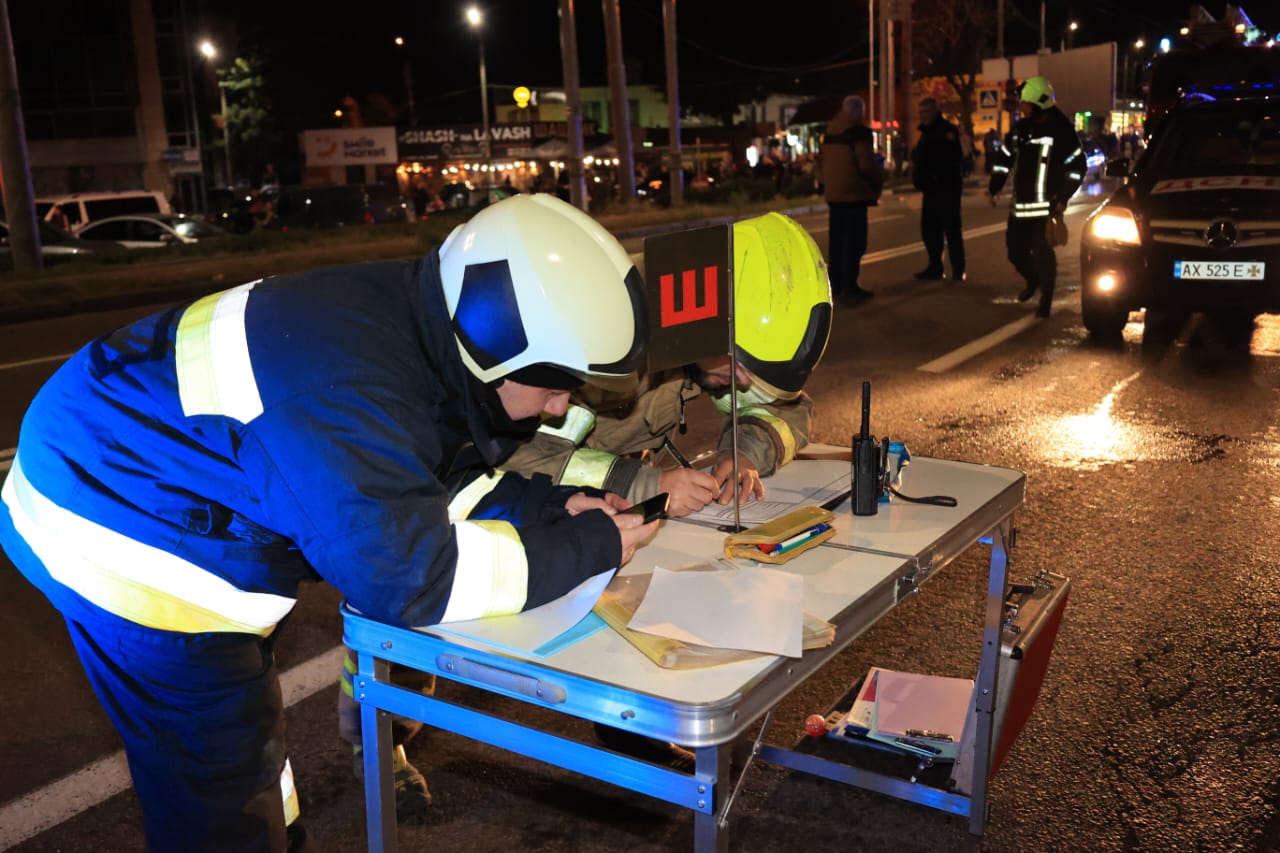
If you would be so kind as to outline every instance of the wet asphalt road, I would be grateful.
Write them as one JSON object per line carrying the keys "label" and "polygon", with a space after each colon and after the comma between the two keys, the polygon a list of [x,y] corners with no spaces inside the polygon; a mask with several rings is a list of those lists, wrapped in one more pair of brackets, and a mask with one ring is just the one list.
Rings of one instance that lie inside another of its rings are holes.
{"label": "wet asphalt road", "polygon": [[[856,422],[860,381],[873,382],[875,432],[905,440],[913,454],[1009,466],[1027,473],[1027,502],[1016,518],[1019,539],[1010,564],[1013,577],[1048,569],[1072,578],[1073,593],[1037,709],[994,782],[987,833],[975,839],[963,819],[760,764],[749,771],[731,817],[732,850],[916,850],[1273,850],[1280,846],[1276,801],[1280,764],[1278,711],[1276,537],[1280,444],[1274,417],[1280,392],[1280,319],[1265,318],[1247,355],[1182,341],[1163,352],[1143,352],[1134,322],[1116,348],[1090,345],[1078,320],[1075,216],[1072,245],[1060,253],[1059,307],[1053,316],[941,372],[919,368],[1027,315],[998,230],[969,239],[969,283],[917,284],[916,215],[910,200],[885,203],[872,227],[872,253],[903,245],[904,254],[868,264],[863,279],[878,295],[863,307],[838,309],[831,345],[809,388],[819,407],[815,440],[846,444]],[[425,820],[400,827],[401,849],[598,851],[692,849],[692,820],[675,807],[436,731],[412,744],[409,757],[428,774],[436,802]],[[0,563],[0,634],[10,651],[9,724],[0,733],[0,815],[49,814],[57,822],[17,845],[16,850],[141,849],[137,802],[127,790],[77,813],[57,789],[31,802],[22,798],[113,753],[119,745],[84,681],[53,611],[6,563]],[[825,711],[871,666],[971,677],[978,657],[987,555],[977,546],[934,578],[782,704],[767,740],[785,745],[798,737],[807,714]],[[364,849],[363,806],[332,716],[336,688],[326,686],[289,709],[291,753],[307,825],[328,851]],[[5,329],[1,375],[0,447],[13,447],[21,406],[71,343],[124,315],[29,324]],[[340,635],[336,592],[320,585],[306,591],[281,643],[281,665],[288,670],[332,649]],[[498,713],[542,718],[552,728],[589,739],[589,725],[445,684],[441,692]],[[714,417],[709,407],[695,412],[689,450],[709,442]],[[981,230],[1003,218],[970,199],[965,228]],[[825,215],[801,217],[825,248]]]}

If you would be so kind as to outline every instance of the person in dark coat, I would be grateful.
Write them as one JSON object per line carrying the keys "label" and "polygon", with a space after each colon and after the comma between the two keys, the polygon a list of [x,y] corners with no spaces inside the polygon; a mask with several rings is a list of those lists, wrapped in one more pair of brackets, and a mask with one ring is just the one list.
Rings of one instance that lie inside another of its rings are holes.
{"label": "person in dark coat", "polygon": [[825,195],[829,210],[829,272],[833,298],[840,304],[855,304],[872,296],[872,292],[862,287],[859,282],[861,259],[867,248],[868,207],[877,204],[884,182],[882,159],[876,157],[872,132],[865,124],[865,101],[858,95],[844,97],[841,108],[826,128],[821,152]]}
{"label": "person in dark coat", "polygon": [[965,168],[965,156],[956,126],[942,118],[935,98],[924,98],[919,105],[921,138],[912,154],[912,177],[914,185],[922,194],[921,233],[928,257],[928,266],[914,276],[919,280],[943,280],[944,274],[942,255],[945,239],[950,261],[952,283],[965,280],[965,257],[961,219],[961,198]]}

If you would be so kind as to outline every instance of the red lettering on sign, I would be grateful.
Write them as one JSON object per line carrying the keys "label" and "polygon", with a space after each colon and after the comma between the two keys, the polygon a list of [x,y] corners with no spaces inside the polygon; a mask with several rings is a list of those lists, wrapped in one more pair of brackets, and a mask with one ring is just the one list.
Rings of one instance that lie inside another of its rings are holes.
{"label": "red lettering on sign", "polygon": [[718,266],[704,267],[702,292],[700,300],[697,285],[697,270],[681,270],[681,290],[680,309],[676,308],[676,296],[675,275],[665,273],[659,277],[660,293],[660,324],[663,328],[715,317],[718,312],[718,294],[717,290]]}

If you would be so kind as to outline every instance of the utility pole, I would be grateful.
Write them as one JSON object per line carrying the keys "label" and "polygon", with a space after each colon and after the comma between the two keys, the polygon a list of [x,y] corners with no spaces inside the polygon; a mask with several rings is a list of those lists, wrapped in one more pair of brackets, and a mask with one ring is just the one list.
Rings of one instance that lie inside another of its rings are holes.
{"label": "utility pole", "polygon": [[583,170],[583,145],[578,60],[576,41],[576,23],[573,0],[559,0],[560,37],[567,112],[567,140],[569,148],[566,167],[569,175],[570,200],[573,205],[586,213],[588,206],[585,177]]}
{"label": "utility pole", "polygon": [[876,75],[875,46],[876,42],[875,27],[875,8],[876,0],[868,0],[868,89],[866,101],[866,124],[873,129],[873,139],[879,139],[880,153],[884,155],[883,134],[876,136],[874,132],[876,113]]}
{"label": "utility pole", "polygon": [[678,88],[678,73],[676,27],[676,0],[663,0],[663,19],[669,126],[669,166],[670,200],[673,207],[682,206],[684,201],[684,181],[681,142],[680,111]]}
{"label": "utility pole", "polygon": [[906,162],[903,166],[910,162],[910,155],[915,127],[915,101],[913,87],[912,60],[913,62],[912,45],[913,32],[912,19],[913,10],[911,0],[906,0],[905,11],[901,26],[901,63],[904,121],[902,130],[904,143],[903,149]]}
{"label": "utility pole", "polygon": [[603,0],[609,83],[611,95],[610,121],[619,160],[618,172],[620,192],[623,201],[628,202],[635,198],[635,171],[631,135],[631,126],[619,10],[619,0]]}
{"label": "utility pole", "polygon": [[891,124],[894,115],[893,102],[894,95],[893,76],[893,27],[888,7],[888,0],[882,0],[880,40],[881,47],[880,100],[880,116],[882,131],[882,153],[889,168],[896,169],[896,153],[893,146],[893,135]]}
{"label": "utility pole", "polygon": [[10,249],[15,273],[37,272],[43,267],[28,159],[13,43],[6,0],[0,0],[0,77],[0,180],[4,193],[4,207],[10,230]]}
{"label": "utility pole", "polygon": [[[1003,122],[1005,111],[1005,102],[1007,98],[1011,97],[1011,93],[1007,91],[1007,81],[1012,79],[1012,61],[1007,61],[1006,82],[1000,85],[1000,95],[997,113],[996,131],[999,138],[1003,139],[1004,133]],[[996,51],[999,59],[1006,59],[1004,43],[1005,13],[1005,0],[996,0],[997,8],[997,29],[996,34],[997,42]],[[989,152],[984,152],[984,156]]]}
{"label": "utility pole", "polygon": [[226,92],[226,86],[227,80],[221,78],[218,82],[220,98],[220,104],[224,153],[224,163],[226,175],[226,186],[231,188],[234,184],[233,175],[231,142],[228,113],[228,106]]}

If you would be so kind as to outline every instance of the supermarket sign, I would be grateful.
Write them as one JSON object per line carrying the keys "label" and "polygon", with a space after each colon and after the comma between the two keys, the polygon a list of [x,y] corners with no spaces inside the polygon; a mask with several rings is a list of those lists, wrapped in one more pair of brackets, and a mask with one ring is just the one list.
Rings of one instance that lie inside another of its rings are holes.
{"label": "supermarket sign", "polygon": [[396,129],[387,127],[342,128],[302,131],[302,146],[307,166],[339,166],[373,164],[395,164],[399,162],[397,151]]}

